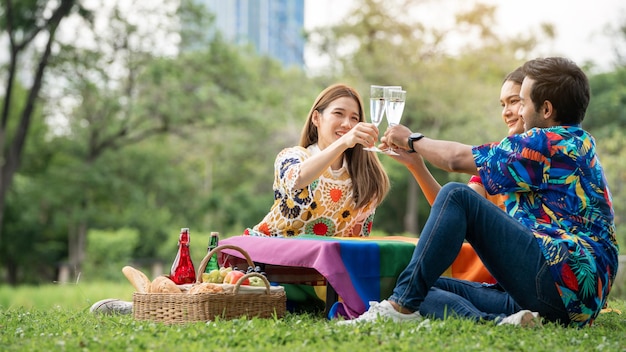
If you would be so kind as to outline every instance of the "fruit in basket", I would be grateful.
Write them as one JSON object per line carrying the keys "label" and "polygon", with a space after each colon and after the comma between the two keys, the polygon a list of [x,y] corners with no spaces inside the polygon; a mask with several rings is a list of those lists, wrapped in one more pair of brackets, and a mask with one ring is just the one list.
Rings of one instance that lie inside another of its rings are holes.
{"label": "fruit in basket", "polygon": [[[229,284],[236,284],[239,280],[241,278],[245,275],[245,273],[241,271],[237,270],[232,270],[225,276],[223,284],[224,283]],[[241,284],[242,285],[248,285],[250,284],[249,279],[245,279]]]}
{"label": "fruit in basket", "polygon": [[220,275],[220,271],[218,269],[214,269],[207,273],[202,273],[202,282],[215,283],[222,283],[224,278]]}
{"label": "fruit in basket", "polygon": [[209,281],[209,273],[202,273],[201,276],[201,283],[208,283]]}
{"label": "fruit in basket", "polygon": [[219,270],[221,278],[223,283],[224,279],[229,272],[233,270],[232,269],[231,267],[221,267]]}
{"label": "fruit in basket", "polygon": [[266,287],[266,285],[262,278],[261,278],[257,276],[253,276],[248,279],[249,281],[249,285],[251,286],[255,286]]}

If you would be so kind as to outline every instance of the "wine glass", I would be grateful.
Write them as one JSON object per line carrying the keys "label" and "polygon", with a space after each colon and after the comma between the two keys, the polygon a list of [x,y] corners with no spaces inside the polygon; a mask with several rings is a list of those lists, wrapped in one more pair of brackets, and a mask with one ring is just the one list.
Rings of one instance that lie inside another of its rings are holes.
{"label": "wine glass", "polygon": [[[370,85],[370,117],[371,123],[378,127],[382,121],[383,115],[385,112],[385,101],[384,94],[385,86],[375,85]],[[375,146],[371,147],[364,148],[364,150],[378,152],[383,152]]]}
{"label": "wine glass", "polygon": [[[405,104],[406,92],[399,87],[394,86],[390,86],[385,88],[384,93],[385,97],[385,101],[386,117],[388,122],[388,126],[393,126],[399,124],[402,116]],[[390,148],[384,151],[387,155],[399,155],[394,151]]]}
{"label": "wine glass", "polygon": [[406,91],[399,89],[387,89],[385,92],[386,111],[386,115],[389,126],[393,126],[399,124],[402,116],[405,104],[406,95]]}

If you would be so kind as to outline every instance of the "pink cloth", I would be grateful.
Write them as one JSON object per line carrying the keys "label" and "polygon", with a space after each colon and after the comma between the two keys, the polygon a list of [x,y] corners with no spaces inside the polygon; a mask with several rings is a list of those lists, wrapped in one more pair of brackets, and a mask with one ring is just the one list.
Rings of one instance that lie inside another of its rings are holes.
{"label": "pink cloth", "polygon": [[[245,250],[254,262],[292,267],[313,268],[323,275],[343,300],[348,316],[357,316],[366,310],[365,304],[351,283],[351,277],[342,260],[340,252],[340,243],[329,241],[297,240],[286,238],[243,236],[234,236],[220,241],[220,245],[229,244],[237,246]],[[240,252],[230,249],[224,249],[222,253],[242,257]]]}

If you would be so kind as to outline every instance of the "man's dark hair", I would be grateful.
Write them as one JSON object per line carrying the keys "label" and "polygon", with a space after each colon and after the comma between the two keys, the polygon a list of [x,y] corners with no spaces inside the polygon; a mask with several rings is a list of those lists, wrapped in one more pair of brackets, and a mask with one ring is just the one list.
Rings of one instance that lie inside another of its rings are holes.
{"label": "man's dark hair", "polygon": [[535,112],[539,110],[545,100],[550,101],[556,111],[556,120],[561,123],[566,124],[578,124],[583,121],[590,98],[590,91],[588,78],[582,70],[572,61],[566,58],[556,57],[551,57],[547,58],[541,58],[527,61],[522,67],[524,74],[535,81],[530,93],[530,97],[534,104]]}

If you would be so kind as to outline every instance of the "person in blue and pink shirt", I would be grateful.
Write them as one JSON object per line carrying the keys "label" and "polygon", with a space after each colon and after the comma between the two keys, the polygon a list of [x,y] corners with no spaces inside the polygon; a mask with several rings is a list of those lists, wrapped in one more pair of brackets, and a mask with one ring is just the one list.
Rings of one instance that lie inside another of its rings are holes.
{"label": "person in blue and pink shirt", "polygon": [[443,186],[436,198],[410,262],[398,279],[392,295],[382,302],[371,302],[370,309],[358,318],[343,322],[348,323],[389,320],[402,321],[421,319],[420,311],[432,286],[456,257],[463,242],[467,239],[500,286],[501,290],[485,287],[466,290],[462,279],[447,298],[435,303],[453,307],[458,304],[469,305],[491,316],[499,324],[529,325],[540,323],[540,318],[567,326],[585,327],[592,324],[606,302],[617,271],[619,247],[615,236],[614,213],[611,196],[592,136],[581,127],[590,98],[589,82],[585,74],[574,62],[566,58],[553,57],[530,60],[521,67],[525,75],[520,94],[521,104],[519,115],[524,121],[525,133],[509,136],[497,143],[473,146],[456,142],[431,139],[400,125],[388,129],[381,141],[383,145],[418,153],[436,167],[452,172],[460,172],[480,176],[487,193],[504,195],[506,212],[499,211],[496,205],[479,195],[465,184],[450,183]]}

